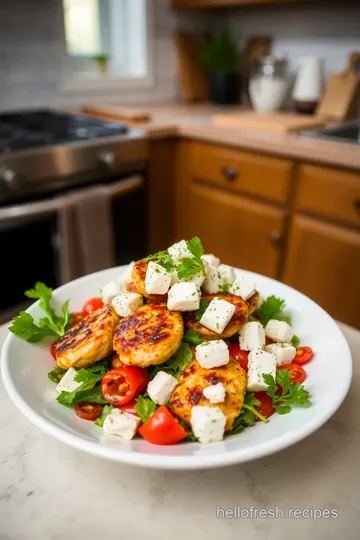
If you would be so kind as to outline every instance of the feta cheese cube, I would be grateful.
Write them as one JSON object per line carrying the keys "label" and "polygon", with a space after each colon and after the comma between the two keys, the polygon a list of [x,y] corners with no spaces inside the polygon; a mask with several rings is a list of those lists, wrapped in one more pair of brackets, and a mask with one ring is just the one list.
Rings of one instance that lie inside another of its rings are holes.
{"label": "feta cheese cube", "polygon": [[193,406],[191,413],[191,417],[190,421],[193,433],[200,442],[206,444],[212,442],[217,442],[222,440],[224,435],[226,420],[224,413],[218,407],[197,406]]}
{"label": "feta cheese cube", "polygon": [[159,371],[156,375],[149,383],[147,387],[147,390],[150,397],[154,402],[161,405],[165,405],[168,401],[170,397],[178,383],[177,379],[171,375],[163,371]]}
{"label": "feta cheese cube", "polygon": [[204,273],[200,272],[191,277],[191,279],[181,279],[179,278],[176,270],[173,270],[171,274],[171,286],[177,283],[194,283],[199,291],[205,279]]}
{"label": "feta cheese cube", "polygon": [[254,282],[249,278],[245,276],[243,276],[236,279],[231,285],[229,289],[230,293],[241,297],[245,301],[249,299],[256,291],[256,286]]}
{"label": "feta cheese cube", "polygon": [[217,297],[215,297],[210,303],[206,310],[201,318],[200,323],[207,328],[219,334],[223,332],[225,328],[230,321],[235,311],[235,306],[231,303]]}
{"label": "feta cheese cube", "polygon": [[74,379],[77,372],[74,368],[69,368],[60,381],[56,387],[56,389],[59,394],[64,391],[67,392],[71,392],[77,389],[82,383],[75,381]]}
{"label": "feta cheese cube", "polygon": [[215,294],[219,292],[220,288],[220,280],[218,272],[216,267],[211,265],[209,265],[209,266],[206,278],[203,283],[201,287],[205,290],[204,291],[210,294]]}
{"label": "feta cheese cube", "polygon": [[195,353],[196,351],[196,357],[201,367],[209,369],[225,365],[229,362],[229,352],[228,347],[223,340],[212,340],[210,341],[206,341],[196,346]]}
{"label": "feta cheese cube", "polygon": [[284,321],[274,320],[276,319],[271,319],[265,327],[265,332],[266,336],[276,342],[291,342],[293,335],[292,327]]}
{"label": "feta cheese cube", "polygon": [[120,410],[115,408],[111,412],[104,420],[103,428],[106,433],[120,437],[129,440],[133,438],[140,424],[140,418],[134,415]]}
{"label": "feta cheese cube", "polygon": [[251,392],[264,391],[268,390],[268,385],[264,382],[263,377],[264,374],[271,374],[275,379],[276,373],[276,360],[274,355],[261,349],[253,349],[249,354],[248,359],[247,390]]}
{"label": "feta cheese cube", "polygon": [[207,262],[208,264],[217,268],[220,264],[220,259],[216,257],[212,254],[204,254],[201,258],[202,260]]}
{"label": "feta cheese cube", "polygon": [[174,284],[169,291],[168,295],[167,306],[169,310],[176,311],[191,311],[198,310],[200,305],[200,297],[199,292],[195,284],[191,282],[183,282]]}
{"label": "feta cheese cube", "polygon": [[224,386],[222,382],[216,383],[218,384],[207,386],[207,387],[203,389],[203,393],[204,397],[210,401],[210,403],[221,403],[225,401],[225,397],[226,393]]}
{"label": "feta cheese cube", "polygon": [[121,293],[121,288],[119,282],[120,281],[111,281],[104,285],[101,290],[101,296],[104,303],[109,304],[112,302],[113,298],[114,298]]}
{"label": "feta cheese cube", "polygon": [[116,312],[120,317],[127,317],[133,313],[143,305],[143,299],[141,294],[134,293],[128,292],[124,292],[112,299],[112,305]]}
{"label": "feta cheese cube", "polygon": [[254,349],[259,349],[264,347],[265,343],[265,332],[264,328],[261,323],[256,321],[252,321],[244,324],[239,333],[239,340],[240,348],[247,351],[250,351]]}
{"label": "feta cheese cube", "polygon": [[266,351],[274,355],[276,360],[276,365],[279,366],[290,364],[296,355],[296,348],[291,345],[292,344],[286,343],[276,343],[265,346],[265,351]]}
{"label": "feta cheese cube", "polygon": [[129,285],[132,281],[132,271],[135,264],[133,260],[122,273],[118,279],[119,286],[121,292],[126,291],[127,285]]}
{"label": "feta cheese cube", "polygon": [[145,280],[145,289],[148,294],[165,294],[168,292],[171,282],[172,275],[168,272],[160,265],[154,262],[155,261],[150,261],[147,268]]}
{"label": "feta cheese cube", "polygon": [[222,285],[231,284],[235,279],[235,273],[234,268],[228,265],[222,264],[220,264],[218,268],[219,276],[221,284]]}
{"label": "feta cheese cube", "polygon": [[187,244],[185,240],[181,240],[181,241],[174,244],[168,248],[168,252],[173,260],[175,264],[179,264],[183,258],[191,258],[193,257],[192,253],[188,250]]}

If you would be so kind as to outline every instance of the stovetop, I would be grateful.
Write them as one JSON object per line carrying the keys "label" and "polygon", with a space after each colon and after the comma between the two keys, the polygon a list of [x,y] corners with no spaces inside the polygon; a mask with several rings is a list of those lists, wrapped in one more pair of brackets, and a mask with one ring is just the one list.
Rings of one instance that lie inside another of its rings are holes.
{"label": "stovetop", "polygon": [[38,110],[0,114],[0,153],[56,145],[66,144],[79,141],[88,141],[113,136],[126,134],[129,130],[125,125],[119,122],[115,122],[105,121],[81,115],[73,115],[65,114],[54,111],[44,109]]}

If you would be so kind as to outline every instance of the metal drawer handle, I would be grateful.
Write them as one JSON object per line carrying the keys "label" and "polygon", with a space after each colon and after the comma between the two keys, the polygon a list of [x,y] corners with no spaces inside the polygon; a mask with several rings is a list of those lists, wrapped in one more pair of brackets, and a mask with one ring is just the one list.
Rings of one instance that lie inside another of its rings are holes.
{"label": "metal drawer handle", "polygon": [[356,211],[357,210],[359,213],[360,211],[360,199],[356,199],[355,201],[354,199],[353,205]]}
{"label": "metal drawer handle", "polygon": [[280,232],[276,231],[271,231],[270,234],[270,239],[273,245],[276,246],[280,245],[282,240],[282,235]]}
{"label": "metal drawer handle", "polygon": [[225,179],[231,182],[233,182],[238,178],[239,174],[238,170],[233,166],[224,166],[222,169],[222,174],[224,175]]}

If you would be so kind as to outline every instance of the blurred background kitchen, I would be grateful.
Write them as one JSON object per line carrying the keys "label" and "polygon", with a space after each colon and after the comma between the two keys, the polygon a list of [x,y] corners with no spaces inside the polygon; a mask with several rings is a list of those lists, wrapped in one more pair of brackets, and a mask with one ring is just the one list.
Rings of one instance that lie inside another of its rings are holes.
{"label": "blurred background kitchen", "polygon": [[14,0],[0,3],[0,219],[1,279],[0,322],[5,322],[23,307],[23,293],[39,279],[54,287],[82,275],[163,249],[178,239],[199,235],[208,252],[213,252],[226,263],[280,279],[310,296],[339,320],[360,328],[360,99],[360,7],[359,2],[307,0]]}

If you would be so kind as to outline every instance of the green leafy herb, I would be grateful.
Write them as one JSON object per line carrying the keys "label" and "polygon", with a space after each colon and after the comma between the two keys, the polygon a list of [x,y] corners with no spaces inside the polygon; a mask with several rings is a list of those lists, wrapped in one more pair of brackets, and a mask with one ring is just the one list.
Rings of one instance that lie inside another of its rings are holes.
{"label": "green leafy herb", "polygon": [[257,309],[255,313],[259,318],[261,323],[265,326],[271,319],[275,319],[287,322],[289,324],[291,324],[291,319],[289,316],[282,314],[285,307],[285,303],[284,299],[279,298],[275,296],[271,296],[262,302],[261,306]]}
{"label": "green leafy herb", "polygon": [[170,272],[175,269],[175,265],[170,255],[167,251],[161,251],[157,253],[149,256],[143,259],[145,261],[150,261],[152,260],[163,267],[164,268],[169,272]]}
{"label": "green leafy herb", "polygon": [[176,418],[179,423],[184,429],[187,433],[187,437],[181,442],[198,442],[198,440],[190,428],[186,423],[185,421],[178,417],[176,417]]}
{"label": "green leafy herb", "polygon": [[255,426],[256,417],[258,414],[253,407],[256,405],[260,405],[260,401],[256,400],[253,393],[246,393],[244,401],[243,406],[239,415],[235,420],[231,432],[227,433],[230,435],[234,435],[239,434],[243,432],[245,428]]}
{"label": "green leafy herb", "polygon": [[136,400],[135,410],[137,414],[140,418],[143,424],[144,423],[145,423],[156,410],[157,406],[155,402],[148,397],[144,397],[143,395],[139,395]]}
{"label": "green leafy herb", "polygon": [[191,345],[198,345],[202,343],[204,341],[201,336],[199,332],[195,330],[189,330],[184,332],[183,341],[190,344]]}
{"label": "green leafy herb", "polygon": [[200,305],[199,309],[195,312],[195,317],[198,323],[198,325],[200,325],[200,321],[209,304],[204,298],[201,298],[200,301]]}
{"label": "green leafy herb", "polygon": [[264,381],[268,386],[267,394],[271,397],[276,412],[280,414],[286,414],[290,412],[293,406],[309,406],[311,403],[309,397],[309,393],[302,384],[291,382],[291,376],[290,371],[283,369],[276,371],[276,381],[271,374],[264,374],[263,377]]}
{"label": "green leafy herb", "polygon": [[58,384],[59,382],[65,374],[67,370],[62,368],[58,366],[54,366],[56,367],[52,370],[48,372],[48,378],[52,381]]}
{"label": "green leafy herb", "polygon": [[188,343],[182,342],[179,348],[176,352],[166,363],[156,366],[150,375],[152,380],[159,371],[163,371],[173,376],[178,379],[181,373],[187,366],[192,360],[192,352],[190,348]]}
{"label": "green leafy herb", "polygon": [[80,386],[71,392],[67,392],[63,391],[57,398],[58,402],[64,405],[73,406],[82,401],[93,403],[105,404],[107,403],[102,396],[99,386],[95,387],[94,386],[101,381],[107,370],[103,362],[100,362],[86,369],[82,368],[76,374],[74,378],[75,381],[81,383]]}
{"label": "green leafy herb", "polygon": [[32,343],[37,343],[46,337],[61,337],[70,326],[72,317],[68,309],[69,300],[64,303],[61,308],[61,315],[58,315],[51,306],[52,289],[40,282],[37,282],[34,289],[26,290],[25,295],[29,298],[38,299],[40,308],[45,312],[46,316],[40,319],[36,325],[33,318],[30,314],[23,311],[18,316],[13,318],[12,325],[9,329],[15,335],[20,338]]}
{"label": "green leafy herb", "polygon": [[101,427],[103,427],[103,426],[105,419],[111,412],[114,408],[114,406],[110,404],[104,406],[100,415],[95,421],[95,424]]}
{"label": "green leafy herb", "polygon": [[228,283],[220,285],[220,291],[222,292],[229,293],[230,291],[230,289],[232,285],[232,283]]}
{"label": "green leafy herb", "polygon": [[297,335],[293,335],[291,342],[294,347],[297,348],[300,344],[300,340],[298,336]]}
{"label": "green leafy herb", "polygon": [[184,280],[190,280],[194,275],[199,274],[206,275],[205,268],[201,257],[204,253],[203,247],[199,237],[195,237],[190,240],[186,242],[188,249],[192,255],[192,257],[186,257],[182,259],[180,263],[177,267],[177,271],[179,279]]}

